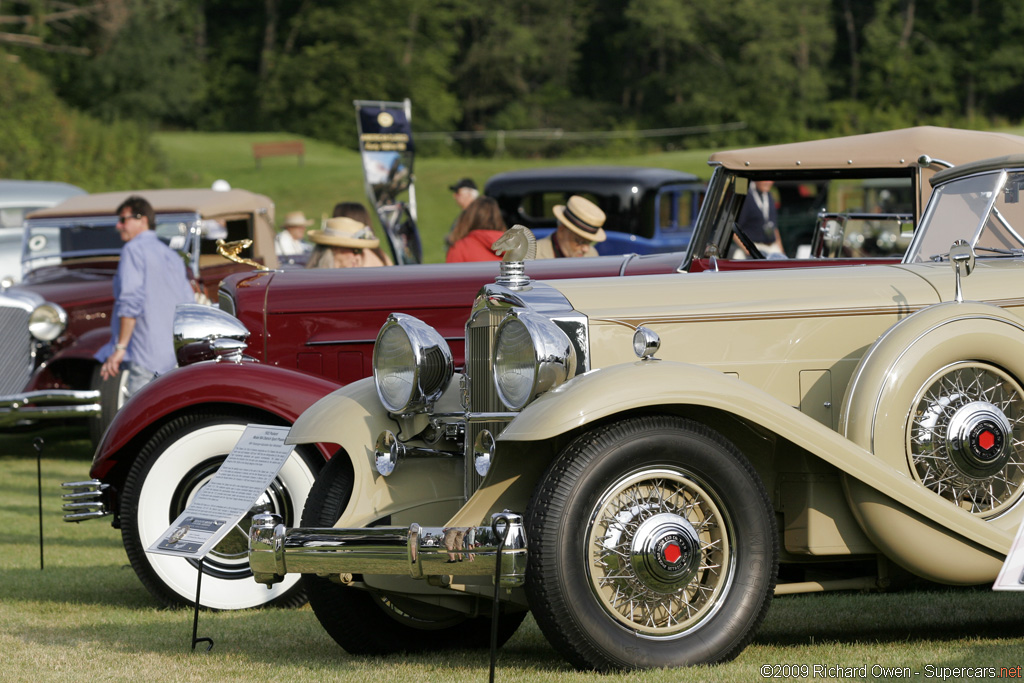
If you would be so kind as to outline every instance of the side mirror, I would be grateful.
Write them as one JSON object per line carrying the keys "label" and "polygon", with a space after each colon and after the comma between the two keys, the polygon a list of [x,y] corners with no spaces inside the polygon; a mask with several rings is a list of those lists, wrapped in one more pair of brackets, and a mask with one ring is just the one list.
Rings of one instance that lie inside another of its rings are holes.
{"label": "side mirror", "polygon": [[958,303],[963,301],[961,283],[961,278],[969,276],[975,267],[975,252],[972,246],[964,240],[957,240],[950,249],[949,254],[950,261],[954,269],[956,281],[955,299]]}

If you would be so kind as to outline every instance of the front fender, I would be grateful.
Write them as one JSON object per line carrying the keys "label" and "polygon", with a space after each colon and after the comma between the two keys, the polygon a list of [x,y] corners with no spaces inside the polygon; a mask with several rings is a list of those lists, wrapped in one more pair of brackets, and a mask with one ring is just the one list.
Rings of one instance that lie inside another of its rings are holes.
{"label": "front fender", "polygon": [[[59,386],[63,388],[82,390],[90,389],[89,382],[92,372],[74,373],[63,372],[61,368],[77,364],[85,364],[91,367],[100,365],[93,356],[110,338],[110,329],[105,327],[91,330],[81,335],[69,346],[58,351],[35,371],[27,384],[26,391],[31,391]],[[62,378],[80,377],[82,381],[66,381]],[[67,384],[74,386],[63,386]]]}
{"label": "front fender", "polygon": [[290,423],[295,421],[303,411],[317,400],[337,388],[338,384],[322,378],[291,370],[250,362],[238,364],[209,361],[178,368],[148,383],[118,411],[97,449],[91,472],[92,477],[102,480],[118,463],[135,457],[140,446],[139,441],[172,416],[192,408],[227,404],[268,412]]}
{"label": "front fender", "polygon": [[[366,378],[347,385],[316,402],[295,422],[286,441],[293,444],[324,442],[337,443],[350,459],[354,473],[354,483],[350,503],[336,524],[340,527],[360,527],[387,517],[395,525],[415,523],[433,526],[443,525],[461,505],[464,494],[464,461],[462,457],[439,458],[409,458],[401,461],[390,476],[384,477],[376,472],[374,450],[377,437],[385,429],[393,431],[401,440],[405,440],[400,424],[391,417],[378,398],[373,378]],[[452,411],[457,409],[459,379],[456,375],[436,406],[439,410]]]}
{"label": "front fender", "polygon": [[638,361],[588,372],[547,393],[526,408],[499,436],[499,455],[504,448],[522,459],[527,449],[514,442],[543,441],[627,411],[664,406],[701,406],[733,415],[789,441],[885,496],[891,505],[907,514],[928,520],[972,547],[981,546],[987,553],[1006,555],[1013,538],[1013,532],[998,528],[942,500],[869,452],[836,432],[767,393],[736,378],[698,366],[668,361]]}

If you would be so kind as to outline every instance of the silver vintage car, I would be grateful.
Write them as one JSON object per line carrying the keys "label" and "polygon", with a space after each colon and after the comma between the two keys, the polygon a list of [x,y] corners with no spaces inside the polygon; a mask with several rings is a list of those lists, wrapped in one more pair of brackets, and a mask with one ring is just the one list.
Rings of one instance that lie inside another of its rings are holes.
{"label": "silver vintage car", "polygon": [[752,638],[776,594],[827,589],[882,586],[896,569],[936,582],[968,586],[995,580],[1024,513],[1024,155],[961,165],[933,176],[933,195],[902,263],[545,282],[529,280],[530,261],[510,262],[496,282],[481,289],[466,325],[466,368],[456,374],[443,336],[411,316],[394,312],[378,335],[371,378],[352,383],[315,403],[293,424],[291,443],[331,442],[341,447],[320,473],[305,505],[301,527],[287,528],[275,515],[256,515],[250,531],[250,562],[257,581],[272,583],[291,573],[307,574],[312,608],[328,632],[350,653],[376,653],[486,642],[485,621],[498,595],[499,640],[509,637],[529,609],[548,639],[575,667],[599,670],[708,664],[734,658]]}

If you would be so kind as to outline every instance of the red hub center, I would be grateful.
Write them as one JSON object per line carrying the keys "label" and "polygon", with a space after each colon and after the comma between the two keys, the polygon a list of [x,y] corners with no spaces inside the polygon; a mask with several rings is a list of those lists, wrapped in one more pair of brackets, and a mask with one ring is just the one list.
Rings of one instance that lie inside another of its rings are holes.
{"label": "red hub center", "polygon": [[979,434],[977,438],[979,447],[986,451],[990,450],[994,445],[996,440],[994,435],[990,430],[985,430]]}
{"label": "red hub center", "polygon": [[675,563],[681,558],[682,553],[679,545],[673,543],[666,546],[663,553],[666,561],[671,564]]}

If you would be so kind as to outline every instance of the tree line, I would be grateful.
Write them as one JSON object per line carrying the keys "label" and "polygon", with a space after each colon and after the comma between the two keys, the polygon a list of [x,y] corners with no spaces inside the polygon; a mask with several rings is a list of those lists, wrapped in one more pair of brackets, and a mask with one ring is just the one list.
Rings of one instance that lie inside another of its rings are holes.
{"label": "tree line", "polygon": [[[1020,120],[1024,91],[1024,6],[1016,0],[653,0],[337,0],[0,0],[0,48],[47,77],[62,101],[102,121],[143,121],[166,127],[219,131],[281,130],[355,146],[354,99],[413,100],[413,131],[476,131],[555,128],[570,131],[635,130],[742,122],[746,125],[670,141],[677,145],[755,144],[923,124],[986,127]],[[461,153],[487,152],[485,141],[461,139],[453,144]],[[549,145],[540,152],[561,153],[567,149]]]}

